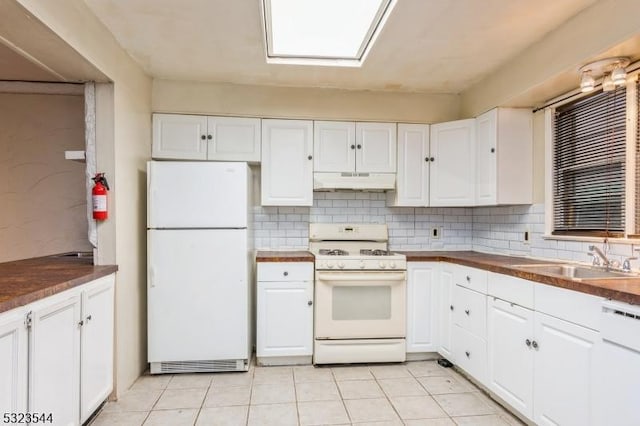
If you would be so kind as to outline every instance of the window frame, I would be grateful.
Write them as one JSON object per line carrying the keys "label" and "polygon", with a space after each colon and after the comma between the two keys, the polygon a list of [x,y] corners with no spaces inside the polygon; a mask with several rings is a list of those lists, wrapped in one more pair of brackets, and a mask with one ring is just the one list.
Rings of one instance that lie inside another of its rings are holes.
{"label": "window frame", "polygon": [[545,130],[544,138],[545,142],[545,200],[544,239],[592,241],[601,241],[606,240],[620,242],[638,243],[640,238],[640,224],[636,224],[636,209],[640,209],[636,202],[636,138],[638,126],[638,99],[637,86],[639,78],[640,70],[636,70],[628,73],[627,82],[625,86],[626,94],[626,144],[625,161],[626,165],[625,184],[625,223],[623,236],[617,233],[613,237],[602,230],[601,234],[592,231],[587,235],[578,231],[567,231],[554,234],[554,151],[555,147],[554,132],[554,125],[555,113],[557,108],[590,95],[590,93],[583,94],[577,90],[561,98],[561,100],[546,108],[544,112]]}

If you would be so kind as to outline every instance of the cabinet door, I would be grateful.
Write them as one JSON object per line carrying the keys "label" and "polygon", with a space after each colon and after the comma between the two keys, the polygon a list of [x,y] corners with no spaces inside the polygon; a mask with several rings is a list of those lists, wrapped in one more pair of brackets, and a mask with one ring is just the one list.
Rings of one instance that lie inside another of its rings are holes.
{"label": "cabinet door", "polygon": [[364,173],[396,173],[396,148],[397,146],[396,123],[356,123],[356,171]]}
{"label": "cabinet door", "polygon": [[497,204],[497,151],[498,147],[497,138],[497,130],[498,110],[495,109],[476,117],[476,205],[493,205]]}
{"label": "cabinet door", "polygon": [[442,263],[440,267],[440,278],[438,296],[439,303],[438,304],[439,325],[438,340],[438,352],[450,361],[454,362],[452,331],[453,325],[453,317],[455,308],[453,299],[454,293],[454,265],[446,263]]}
{"label": "cabinet door", "polygon": [[528,418],[533,418],[533,375],[534,353],[531,343],[534,339],[533,320],[533,311],[499,299],[490,297],[488,301],[488,387],[510,405]]}
{"label": "cabinet door", "polygon": [[313,159],[312,122],[297,120],[266,120],[262,121],[262,142],[261,191],[262,205],[287,206],[311,206],[313,202]]}
{"label": "cabinet door", "polygon": [[597,342],[599,337],[596,331],[537,312],[534,316],[535,345],[534,378],[534,421],[539,425],[561,425],[566,426],[591,425],[591,418],[593,386],[594,356]]}
{"label": "cabinet door", "polygon": [[397,170],[397,186],[394,206],[429,206],[429,126],[420,124],[398,124],[398,147]]}
{"label": "cabinet door", "polygon": [[208,146],[207,155],[207,159],[212,160],[233,161],[260,162],[260,146],[261,134],[260,125],[260,118],[216,117],[207,117],[207,125],[208,135],[212,136],[207,140]]}
{"label": "cabinet door", "polygon": [[153,121],[152,158],[166,159],[207,160],[207,117],[203,116],[170,114],[153,114]]}
{"label": "cabinet door", "polygon": [[430,149],[433,160],[430,165],[430,206],[472,206],[475,202],[475,120],[469,119],[431,125],[431,142]]}
{"label": "cabinet door", "polygon": [[32,326],[30,338],[29,385],[29,412],[52,413],[54,424],[67,425],[78,425],[80,418],[80,402],[79,398],[80,380],[79,376],[80,372],[80,297],[78,293],[61,297],[56,297],[34,304],[32,314]]}
{"label": "cabinet door", "polygon": [[420,262],[412,263],[407,266],[407,335],[406,340],[407,352],[433,352],[437,350],[436,333],[437,319],[436,315],[437,305],[437,283],[439,267],[437,262]]}
{"label": "cabinet door", "polygon": [[26,312],[21,309],[0,314],[0,416],[4,413],[16,413],[27,412],[27,383],[28,379],[27,370],[28,351],[27,340],[27,330],[25,322]]}
{"label": "cabinet door", "polygon": [[86,421],[89,417],[111,393],[113,385],[114,319],[114,275],[110,275],[86,286],[82,293],[82,303],[81,356],[80,360],[81,366],[81,422]]}
{"label": "cabinet door", "polygon": [[314,138],[313,142],[314,150],[314,172],[354,172],[355,168],[356,143],[355,140],[355,123],[350,122],[314,121]]}
{"label": "cabinet door", "polygon": [[308,356],[313,354],[313,297],[312,282],[266,282],[258,281],[257,312],[257,347],[256,352],[258,357],[281,356]]}

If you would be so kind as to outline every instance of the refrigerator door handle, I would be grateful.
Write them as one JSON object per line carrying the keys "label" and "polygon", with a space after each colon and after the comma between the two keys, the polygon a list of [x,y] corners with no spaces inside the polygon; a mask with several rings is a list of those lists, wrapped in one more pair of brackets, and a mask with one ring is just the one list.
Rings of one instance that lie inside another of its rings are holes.
{"label": "refrigerator door handle", "polygon": [[149,284],[150,288],[154,288],[155,286],[155,275],[153,267],[149,267],[149,272],[148,270],[149,275],[148,280],[149,278]]}

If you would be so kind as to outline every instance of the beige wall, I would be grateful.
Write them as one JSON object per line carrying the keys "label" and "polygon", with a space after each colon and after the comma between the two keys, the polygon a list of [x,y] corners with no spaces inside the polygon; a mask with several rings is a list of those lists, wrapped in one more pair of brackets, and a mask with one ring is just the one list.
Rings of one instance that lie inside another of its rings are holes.
{"label": "beige wall", "polygon": [[[101,258],[115,260],[119,267],[116,285],[116,392],[121,393],[129,387],[146,366],[146,277],[145,192],[143,183],[146,163],[150,156],[151,127],[150,123],[151,81],[118,44],[112,35],[91,12],[82,0],[59,0],[55,1],[27,0],[15,0],[40,20],[113,82],[112,101],[101,104],[112,106],[113,123],[112,134],[98,141],[98,151],[107,156],[106,163],[114,170],[106,170],[111,179],[112,190],[110,196],[112,211],[111,221],[115,221],[115,238],[101,238],[100,234],[109,228],[99,228],[99,241],[113,241],[106,247],[100,245]],[[15,25],[28,25],[27,19],[17,19]],[[39,60],[46,61],[46,57],[41,56]],[[55,57],[55,50],[50,54]]]}
{"label": "beige wall", "polygon": [[153,85],[152,110],[156,112],[225,115],[319,119],[368,120],[431,123],[453,120],[459,117],[459,95],[450,95],[405,93],[309,88],[299,88],[171,81],[154,79]]}
{"label": "beige wall", "polygon": [[87,236],[86,201],[84,164],[64,159],[64,150],[84,150],[84,101],[83,96],[0,93],[0,201],[0,262],[41,256],[71,251],[92,251]]}

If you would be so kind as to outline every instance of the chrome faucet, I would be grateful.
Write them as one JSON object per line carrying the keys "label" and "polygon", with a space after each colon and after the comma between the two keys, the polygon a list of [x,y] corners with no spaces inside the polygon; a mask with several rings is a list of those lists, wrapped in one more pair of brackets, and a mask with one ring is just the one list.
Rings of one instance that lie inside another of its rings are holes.
{"label": "chrome faucet", "polygon": [[600,260],[602,260],[602,266],[608,269],[611,265],[611,263],[605,254],[599,248],[594,245],[590,245],[588,248],[590,252],[588,254],[593,257],[593,266],[600,266],[601,264]]}

